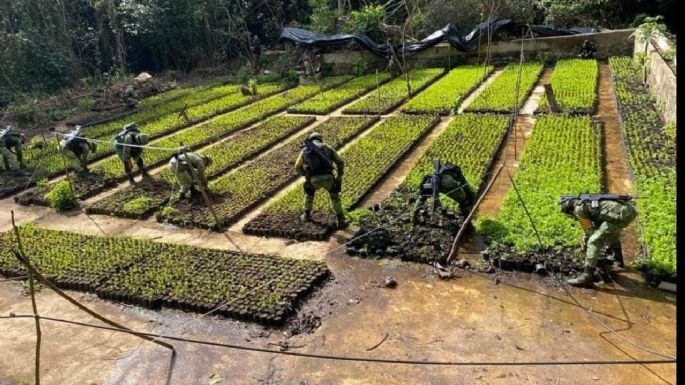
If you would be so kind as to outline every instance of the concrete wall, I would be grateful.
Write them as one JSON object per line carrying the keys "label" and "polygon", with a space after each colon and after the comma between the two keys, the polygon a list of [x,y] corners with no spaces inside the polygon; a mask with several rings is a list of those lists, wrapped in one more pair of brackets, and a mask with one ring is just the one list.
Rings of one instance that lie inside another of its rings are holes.
{"label": "concrete wall", "polygon": [[[601,58],[616,55],[632,55],[634,43],[631,35],[634,29],[623,29],[589,34],[531,39],[525,39],[523,43],[524,49],[524,55],[526,59],[538,59],[550,61],[560,58],[575,57],[579,52],[582,42],[587,39],[595,42],[598,50],[596,57]],[[477,63],[479,56],[478,52],[464,53],[456,50],[446,43],[441,43],[407,59],[407,64],[409,68],[421,66],[445,66],[458,63]],[[353,70],[355,63],[362,61],[366,62],[367,68],[381,70],[387,68],[387,61],[379,58],[366,50],[354,51],[345,50],[328,53],[323,55],[324,62],[332,65],[333,73],[348,73]],[[492,44],[490,50],[492,63],[499,64],[514,60],[518,60],[521,48],[521,39],[503,41]],[[486,47],[484,43],[481,47],[480,57],[481,63],[485,55]]]}
{"label": "concrete wall", "polygon": [[[656,99],[659,106],[662,111],[662,115],[665,121],[676,123],[677,115],[677,106],[676,102],[677,86],[677,76],[663,58],[659,51],[664,52],[672,48],[669,42],[662,34],[651,43],[646,44],[650,62],[648,67],[646,83],[652,94]],[[635,41],[634,53],[644,52],[645,48],[645,44]]]}

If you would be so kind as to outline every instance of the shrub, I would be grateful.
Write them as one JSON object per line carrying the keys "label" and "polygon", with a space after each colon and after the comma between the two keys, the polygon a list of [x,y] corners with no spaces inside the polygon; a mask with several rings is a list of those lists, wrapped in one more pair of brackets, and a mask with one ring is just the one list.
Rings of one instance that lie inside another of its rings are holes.
{"label": "shrub", "polygon": [[53,188],[45,195],[45,199],[50,202],[50,207],[59,212],[65,211],[77,208],[79,207],[79,202],[77,197],[74,192],[73,192],[69,181],[65,180],[61,180],[55,184]]}

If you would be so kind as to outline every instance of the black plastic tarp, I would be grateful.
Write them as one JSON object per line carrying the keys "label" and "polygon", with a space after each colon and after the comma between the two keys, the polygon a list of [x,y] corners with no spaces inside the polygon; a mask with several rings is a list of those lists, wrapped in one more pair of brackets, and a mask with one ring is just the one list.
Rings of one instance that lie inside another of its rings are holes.
{"label": "black plastic tarp", "polygon": [[[557,28],[535,25],[528,25],[516,23],[509,19],[499,19],[486,23],[481,23],[469,33],[462,37],[458,32],[457,27],[452,24],[448,24],[441,29],[434,32],[419,42],[408,44],[404,47],[404,56],[408,57],[440,43],[445,40],[456,49],[463,52],[470,52],[478,48],[478,45],[486,41],[488,34],[492,36],[498,33],[506,32],[518,37],[531,31],[537,37],[565,36],[583,33],[593,33],[598,31],[592,28]],[[338,46],[346,44],[353,41],[377,55],[386,59],[390,58],[393,52],[402,52],[401,48],[377,43],[367,35],[359,33],[347,34],[324,35],[299,28],[285,28],[278,41],[288,40],[301,45],[321,47]]]}
{"label": "black plastic tarp", "polygon": [[333,35],[326,35],[298,28],[285,28],[279,37],[279,41],[288,40],[301,45],[316,47],[325,47],[345,45],[353,41],[377,55],[387,59],[390,57],[390,49],[384,44],[378,44],[368,36],[360,33],[346,34],[342,33]]}

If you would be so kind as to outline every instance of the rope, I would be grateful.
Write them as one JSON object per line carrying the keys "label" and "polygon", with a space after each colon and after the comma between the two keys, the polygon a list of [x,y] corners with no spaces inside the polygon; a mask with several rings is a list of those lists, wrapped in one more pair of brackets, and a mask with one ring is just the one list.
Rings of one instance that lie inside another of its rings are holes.
{"label": "rope", "polygon": [[[159,147],[147,145],[142,145],[119,143],[115,143],[116,145],[124,147],[130,147],[148,149],[164,151],[175,152],[183,148],[182,146],[175,148]],[[110,144],[114,143],[112,141],[108,141],[97,139],[88,138],[80,136],[74,136],[73,139],[82,139],[99,143]],[[63,136],[69,136],[68,134],[58,133],[56,135]]]}
{"label": "rope", "polygon": [[306,358],[373,363],[430,366],[562,366],[579,365],[583,366],[594,365],[634,365],[657,364],[673,364],[677,363],[676,358],[652,360],[585,360],[549,361],[449,361],[423,360],[405,360],[385,358],[362,357],[308,353],[274,350],[253,346],[232,344],[209,341],[137,331],[127,330],[81,322],[45,316],[37,316],[25,314],[0,316],[0,319],[32,319],[36,317],[43,320],[118,332],[124,332],[144,336],[202,345],[236,350],[256,352],[299,357]]}

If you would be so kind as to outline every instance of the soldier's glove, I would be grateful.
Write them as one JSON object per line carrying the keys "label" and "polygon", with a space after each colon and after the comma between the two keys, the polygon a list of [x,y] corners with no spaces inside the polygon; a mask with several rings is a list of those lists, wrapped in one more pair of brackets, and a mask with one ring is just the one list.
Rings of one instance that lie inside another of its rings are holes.
{"label": "soldier's glove", "polygon": [[587,237],[583,236],[581,240],[580,249],[582,253],[585,253],[587,249]]}

